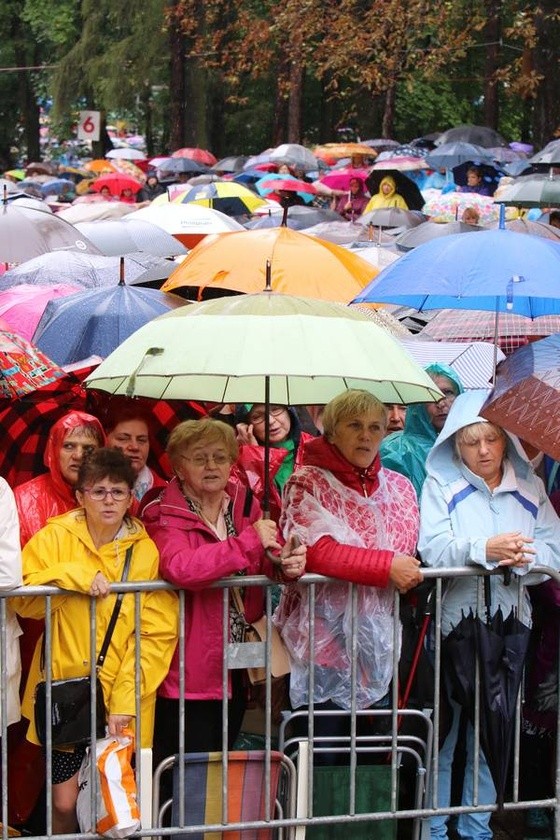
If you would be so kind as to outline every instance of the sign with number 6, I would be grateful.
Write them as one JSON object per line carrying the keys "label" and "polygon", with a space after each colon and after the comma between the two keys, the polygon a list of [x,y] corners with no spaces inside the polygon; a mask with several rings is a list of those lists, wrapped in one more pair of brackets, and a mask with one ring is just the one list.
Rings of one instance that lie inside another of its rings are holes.
{"label": "sign with number 6", "polygon": [[99,111],[81,111],[79,116],[78,129],[78,140],[85,140],[98,141],[100,138],[100,129],[101,115]]}

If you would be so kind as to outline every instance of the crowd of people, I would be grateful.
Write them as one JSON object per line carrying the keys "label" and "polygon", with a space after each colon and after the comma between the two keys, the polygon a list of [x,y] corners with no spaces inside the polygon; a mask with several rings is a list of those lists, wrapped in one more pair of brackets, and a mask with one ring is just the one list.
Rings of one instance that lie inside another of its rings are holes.
{"label": "crowd of people", "polygon": [[[485,391],[465,391],[452,368],[436,363],[426,369],[443,395],[438,402],[404,407],[384,404],[366,391],[348,390],[322,406],[305,411],[282,405],[245,404],[175,425],[166,444],[171,476],[150,465],[150,416],[133,404],[95,416],[77,410],[63,415],[50,430],[44,452],[45,473],[12,489],[0,479],[1,587],[52,585],[71,592],[50,597],[52,679],[87,675],[91,668],[89,602],[95,600],[97,656],[116,597],[112,587],[125,576],[132,581],[166,580],[185,595],[184,625],[179,646],[179,605],[175,591],[158,589],[124,597],[115,637],[100,673],[109,734],[118,735],[136,718],[135,667],[140,668],[141,714],[137,744],[154,746],[156,763],[177,752],[184,714],[184,749],[190,753],[232,748],[242,728],[250,688],[244,669],[228,671],[226,732],[223,715],[223,641],[242,642],[246,625],[262,617],[266,607],[264,588],[243,585],[245,575],[266,575],[278,588],[279,599],[273,618],[290,656],[289,707],[293,710],[333,713],[316,718],[313,729],[318,737],[347,736],[352,702],[358,710],[389,709],[394,656],[394,591],[406,595],[423,581],[422,567],[508,569],[512,581],[491,577],[491,611],[522,605],[522,621],[531,624],[532,591],[541,592],[542,578],[528,575],[535,563],[560,570],[560,521],[538,476],[539,462],[530,460],[518,439],[480,417]],[[45,673],[43,621],[47,610],[45,597],[20,595],[6,600],[6,721],[11,725],[19,720],[20,657],[29,664],[20,685],[26,738],[35,744],[34,689]],[[52,750],[53,833],[76,831],[77,778],[85,747]],[[438,807],[450,805],[453,758],[460,738],[462,709],[443,673],[452,723],[439,752]],[[465,610],[479,605],[479,577],[454,578],[446,587],[442,605],[442,636],[448,636]],[[492,836],[489,812],[462,813],[457,826],[459,837],[486,840]],[[497,792],[482,751],[478,757],[478,802],[491,805]],[[469,724],[465,733],[467,756],[461,804],[473,805],[473,732]],[[448,837],[447,815],[432,818],[432,838]],[[225,629],[223,591],[210,585],[232,576]],[[301,577],[308,571],[330,578],[311,592]],[[359,735],[375,733],[373,718],[359,717]],[[264,472],[265,424],[270,448],[269,482]],[[351,621],[353,597],[349,584],[357,584],[356,621]],[[539,747],[528,737],[527,764]],[[140,626],[140,652],[135,649],[135,619]],[[557,586],[548,582],[546,592],[557,599]],[[335,763],[341,758],[327,755],[320,760]],[[37,746],[37,768],[45,757]],[[548,795],[544,779],[538,794]]]}

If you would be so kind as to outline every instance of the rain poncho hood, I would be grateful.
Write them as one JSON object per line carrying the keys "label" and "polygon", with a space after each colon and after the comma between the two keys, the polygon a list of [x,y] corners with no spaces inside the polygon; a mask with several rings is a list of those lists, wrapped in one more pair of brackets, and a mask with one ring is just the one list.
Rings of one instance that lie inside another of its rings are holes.
{"label": "rain poncho hood", "polygon": [[81,411],[72,411],[62,417],[52,426],[44,452],[44,463],[49,472],[22,484],[14,489],[20,524],[20,537],[22,546],[26,544],[30,537],[46,524],[49,518],[63,513],[77,506],[74,488],[64,480],[60,468],[60,452],[64,439],[68,433],[80,427],[90,428],[98,435],[101,446],[105,441],[105,435],[101,424],[96,417]]}
{"label": "rain poncho hood", "polygon": [[[458,430],[473,423],[486,422],[479,413],[488,395],[487,390],[474,390],[460,395],[453,404],[446,422],[427,459],[427,477],[422,490],[420,535],[418,547],[423,561],[432,567],[451,567],[476,566],[491,570],[496,569],[496,561],[486,555],[488,540],[495,535],[517,531],[533,540],[532,546],[537,554],[528,566],[512,567],[511,583],[505,586],[501,574],[490,578],[490,611],[492,615],[501,606],[504,617],[518,607],[520,577],[528,585],[540,582],[543,578],[529,573],[533,563],[560,568],[560,522],[546,494],[543,483],[535,474],[517,438],[506,432],[507,444],[500,484],[491,490],[482,478],[471,471],[455,453],[454,436]],[[482,578],[471,576],[450,579],[447,584],[442,606],[442,632],[446,636],[467,611],[484,605]],[[520,618],[526,624],[530,623],[531,608],[527,588],[523,587]]]}
{"label": "rain poncho hood", "polygon": [[[389,207],[395,207],[407,210],[408,206],[404,199],[397,191],[396,182],[392,176],[386,175],[380,182],[378,192],[369,200],[364,212],[368,212],[377,209]],[[386,195],[382,189],[384,185],[389,185],[391,189]]]}
{"label": "rain poncho hood", "polygon": [[[396,432],[386,437],[382,442],[380,448],[380,454],[383,465],[400,473],[409,478],[419,497],[426,474],[426,459],[436,440],[437,433],[432,424],[426,408],[425,404],[415,404],[407,408],[404,428],[402,432]],[[455,384],[458,394],[463,394],[463,386],[456,372],[450,366],[439,363],[429,364],[425,369],[430,376],[445,376]]]}

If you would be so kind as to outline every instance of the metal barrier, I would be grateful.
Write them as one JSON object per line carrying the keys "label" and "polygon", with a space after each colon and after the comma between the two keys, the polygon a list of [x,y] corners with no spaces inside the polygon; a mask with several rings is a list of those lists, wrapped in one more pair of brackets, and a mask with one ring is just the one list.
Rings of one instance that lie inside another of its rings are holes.
{"label": "metal barrier", "polygon": [[[261,840],[269,838],[332,840],[352,828],[352,834],[378,826],[377,836],[427,838],[431,816],[498,810],[498,806],[478,804],[478,760],[474,768],[474,804],[470,806],[453,805],[443,809],[437,802],[438,767],[438,744],[442,728],[441,603],[446,578],[495,574],[472,568],[455,569],[424,569],[426,579],[434,581],[435,599],[432,618],[430,652],[433,656],[433,703],[417,708],[399,708],[398,682],[400,626],[400,597],[394,593],[393,632],[394,636],[393,677],[388,707],[361,711],[356,705],[356,650],[357,586],[348,585],[352,593],[351,704],[346,711],[322,710],[286,710],[279,728],[272,720],[273,681],[270,674],[270,616],[272,612],[272,583],[264,577],[243,577],[243,586],[265,586],[268,631],[266,643],[235,645],[229,643],[229,588],[239,585],[239,578],[223,580],[213,586],[223,592],[223,655],[222,688],[226,698],[229,669],[266,665],[267,671],[262,708],[252,714],[261,724],[254,745],[260,754],[262,783],[262,806],[247,817],[235,805],[230,784],[232,753],[228,754],[228,700],[222,704],[223,739],[222,752],[214,755],[213,786],[219,818],[194,820],[189,810],[193,785],[190,767],[193,757],[184,751],[185,715],[181,706],[176,755],[152,770],[150,750],[142,750],[136,761],[138,792],[143,824],[137,836],[219,836]],[[523,766],[520,744],[522,691],[513,724],[515,737],[508,797],[503,804],[504,811],[520,811],[529,807],[554,809],[554,836],[560,840],[560,746],[557,738],[554,796],[536,800],[520,799],[520,788]],[[333,807],[330,812],[317,800],[323,768],[335,762],[344,767],[339,786],[345,788],[343,812]],[[50,663],[52,640],[51,598],[61,592],[55,587],[31,587],[0,594],[0,621],[5,625],[6,597],[44,595],[46,606],[45,635],[45,662]],[[8,752],[6,717],[6,674],[3,666],[0,673],[2,779],[7,780]],[[179,687],[184,695],[185,683],[184,653],[185,647],[184,620],[189,594],[179,590]],[[172,820],[165,816],[165,803],[159,802],[162,775],[174,767],[176,796]],[[134,598],[137,619],[141,592],[174,588],[163,582],[115,584],[112,588]],[[316,735],[317,720],[336,714],[346,717],[348,725],[345,735]],[[46,746],[45,832],[37,837],[50,837],[52,832],[50,736]],[[137,725],[141,717],[140,626],[136,620],[135,678]],[[474,674],[477,699],[474,724],[475,754],[480,752],[480,674]],[[306,575],[298,585],[307,587],[311,606],[315,604],[316,588],[327,581],[319,575]],[[5,781],[2,787],[2,839],[8,838],[9,787]],[[364,803],[364,788],[383,787],[385,797],[381,805]],[[363,733],[364,718],[386,724],[373,734]],[[560,572],[537,566],[532,573],[548,576],[560,584]],[[93,646],[96,636],[94,600],[90,604],[90,642]],[[1,635],[0,653],[2,663],[6,662],[6,636]],[[309,637],[314,640],[315,610],[311,610]],[[50,700],[50,675],[47,667],[47,704]],[[251,756],[256,751],[241,744],[240,750]],[[310,667],[310,696],[313,697],[313,667]],[[95,729],[95,706],[92,702],[92,733]],[[403,796],[403,780],[407,785],[408,797]],[[410,724],[415,731],[404,731],[403,725]],[[364,770],[369,766],[383,768],[379,771]],[[92,790],[92,815],[96,790]],[[311,646],[311,665],[315,655]]]}

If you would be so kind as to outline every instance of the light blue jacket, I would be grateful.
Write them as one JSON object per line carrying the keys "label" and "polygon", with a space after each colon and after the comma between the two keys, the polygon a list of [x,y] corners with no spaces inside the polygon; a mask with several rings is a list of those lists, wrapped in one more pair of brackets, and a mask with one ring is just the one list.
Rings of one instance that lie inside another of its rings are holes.
{"label": "light blue jacket", "polygon": [[[473,565],[493,570],[497,562],[486,559],[486,541],[492,536],[502,533],[517,531],[534,539],[535,559],[530,563],[560,568],[560,522],[546,494],[543,483],[535,474],[516,437],[507,433],[508,441],[502,481],[492,492],[483,480],[470,471],[454,452],[454,435],[459,429],[476,422],[486,422],[478,415],[487,396],[487,391],[475,390],[462,394],[455,400],[446,422],[427,459],[427,476],[421,496],[421,521],[418,547],[424,564],[434,567],[457,567]],[[482,577],[450,578],[444,593],[442,607],[442,630],[444,637],[471,607],[485,616]],[[530,568],[512,568],[511,584],[505,587],[502,575],[490,577],[492,615],[501,604],[505,618],[513,607],[518,608],[521,580]],[[520,619],[530,624],[530,601],[525,587],[521,587]],[[524,580],[527,585],[538,583],[543,577],[529,574]]]}

